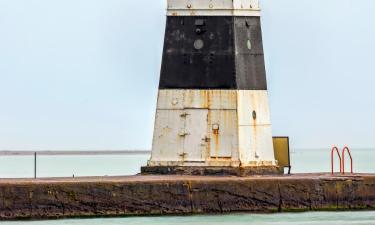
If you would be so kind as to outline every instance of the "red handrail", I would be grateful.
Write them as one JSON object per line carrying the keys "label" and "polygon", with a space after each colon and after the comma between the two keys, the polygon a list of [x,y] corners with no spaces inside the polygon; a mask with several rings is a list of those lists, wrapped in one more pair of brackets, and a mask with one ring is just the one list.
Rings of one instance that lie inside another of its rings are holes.
{"label": "red handrail", "polygon": [[334,146],[331,151],[331,174],[334,174],[334,152],[336,151],[338,158],[339,156],[340,164],[340,174],[342,171],[342,161],[339,150],[336,146]]}
{"label": "red handrail", "polygon": [[353,174],[353,160],[350,149],[346,146],[346,148],[345,146],[342,152],[342,173],[345,174],[345,153],[346,151],[349,155],[351,164],[351,174]]}

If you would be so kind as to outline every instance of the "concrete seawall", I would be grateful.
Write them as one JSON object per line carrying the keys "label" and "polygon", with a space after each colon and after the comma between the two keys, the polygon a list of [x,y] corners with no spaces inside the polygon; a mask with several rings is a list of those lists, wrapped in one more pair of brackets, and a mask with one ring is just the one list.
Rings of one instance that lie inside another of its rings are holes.
{"label": "concrete seawall", "polygon": [[150,215],[162,215],[206,213],[249,212],[274,212],[320,210],[348,210],[361,209],[368,210],[375,209],[375,175],[365,174],[350,176],[333,176],[326,174],[303,174],[288,176],[240,177],[208,177],[186,176],[144,176],[48,179],[31,180],[27,179],[0,179],[0,220],[21,219],[39,219],[73,217],[110,216]]}

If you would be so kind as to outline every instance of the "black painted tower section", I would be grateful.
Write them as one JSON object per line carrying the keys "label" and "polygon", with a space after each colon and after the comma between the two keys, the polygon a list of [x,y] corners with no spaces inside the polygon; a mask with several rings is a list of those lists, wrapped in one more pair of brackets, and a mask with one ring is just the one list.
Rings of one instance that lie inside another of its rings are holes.
{"label": "black painted tower section", "polygon": [[256,90],[267,90],[266,75],[265,69],[260,17],[208,16],[210,17],[196,16],[168,16],[167,21],[159,89],[211,89]]}

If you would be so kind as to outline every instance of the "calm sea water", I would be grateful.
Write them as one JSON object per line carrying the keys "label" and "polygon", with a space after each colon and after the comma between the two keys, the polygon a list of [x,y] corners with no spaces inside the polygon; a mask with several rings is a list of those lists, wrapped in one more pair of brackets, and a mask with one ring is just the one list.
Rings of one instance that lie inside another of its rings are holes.
{"label": "calm sea water", "polygon": [[[360,225],[371,224],[375,225],[375,212],[311,212],[307,213],[287,214],[237,214],[227,215],[205,216],[167,217],[141,217],[119,218],[83,219],[44,221],[0,222],[1,225],[64,225],[72,224],[93,225],[99,224],[102,225],[120,225],[124,224],[137,225],[173,225],[177,224],[210,225],[250,225],[275,224],[279,225],[286,224],[358,224]],[[39,177],[46,177],[95,176],[104,176],[131,175],[139,173],[139,169],[142,165],[146,165],[149,155],[96,155],[94,156],[38,156],[37,163],[38,161],[37,173]],[[293,167],[292,173],[326,172],[330,172],[330,150],[316,149],[312,150],[297,150],[291,153],[291,159]],[[20,178],[33,177],[33,171],[34,161],[33,156],[0,156],[0,178],[7,178],[16,177]],[[375,172],[375,150],[365,149],[352,149],[354,161],[354,168],[355,172],[368,173]]]}
{"label": "calm sea water", "polygon": [[177,225],[254,225],[298,225],[302,224],[315,225],[375,225],[375,212],[311,212],[313,213],[277,214],[237,214],[225,215],[203,216],[160,217],[140,217],[118,218],[83,219],[71,219],[47,221],[32,221],[10,222],[0,222],[3,225]]}
{"label": "calm sea water", "polygon": [[[38,156],[37,161],[37,171],[38,177],[52,177],[91,176],[102,176],[133,175],[140,172],[140,167],[146,165],[149,155],[108,155],[80,156]],[[296,150],[291,153],[292,173],[330,172],[330,149],[312,149],[310,150]],[[34,160],[33,156],[0,156],[0,178],[14,178],[12,177],[22,178],[33,177],[34,171]],[[375,172],[375,150],[367,149],[352,149],[354,161],[354,172],[367,173]],[[349,168],[349,162],[347,162],[347,168]]]}

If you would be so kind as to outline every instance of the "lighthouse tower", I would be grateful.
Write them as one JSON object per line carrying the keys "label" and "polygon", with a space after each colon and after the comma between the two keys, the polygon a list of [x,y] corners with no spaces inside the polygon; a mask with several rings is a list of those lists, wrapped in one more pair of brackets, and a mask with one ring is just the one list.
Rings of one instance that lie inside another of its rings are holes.
{"label": "lighthouse tower", "polygon": [[167,0],[168,4],[165,37],[153,140],[152,155],[147,166],[142,168],[142,173],[185,174],[255,174],[278,173],[283,171],[277,165],[274,154],[268,98],[260,19],[260,10],[258,0]]}

